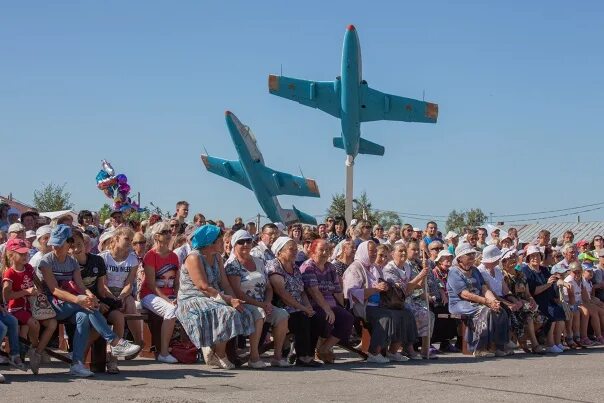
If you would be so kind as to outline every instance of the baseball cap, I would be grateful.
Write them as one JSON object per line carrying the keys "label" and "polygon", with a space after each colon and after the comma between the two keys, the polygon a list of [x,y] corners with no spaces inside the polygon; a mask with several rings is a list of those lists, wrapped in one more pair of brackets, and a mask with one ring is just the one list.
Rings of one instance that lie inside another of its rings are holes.
{"label": "baseball cap", "polygon": [[59,247],[63,245],[66,241],[72,237],[72,232],[71,228],[67,225],[63,224],[59,224],[54,228],[52,229],[50,238],[47,245]]}
{"label": "baseball cap", "polygon": [[39,240],[42,236],[49,234],[51,234],[52,228],[50,225],[46,225],[39,227],[36,231],[36,239],[32,242],[33,246],[37,249],[40,249],[41,247]]}
{"label": "baseball cap", "polygon": [[440,251],[434,261],[434,262],[438,263],[442,258],[452,256],[454,255],[447,250],[449,249],[444,249]]}
{"label": "baseball cap", "polygon": [[22,254],[29,252],[29,249],[26,242],[24,240],[16,238],[13,238],[8,241],[6,245],[6,249],[7,251],[16,252]]}
{"label": "baseball cap", "polygon": [[32,230],[28,230],[25,235],[26,239],[28,239],[35,238],[36,236],[36,232]]}
{"label": "baseball cap", "polygon": [[452,231],[449,231],[445,236],[444,240],[450,240],[455,238],[459,236],[456,232]]}

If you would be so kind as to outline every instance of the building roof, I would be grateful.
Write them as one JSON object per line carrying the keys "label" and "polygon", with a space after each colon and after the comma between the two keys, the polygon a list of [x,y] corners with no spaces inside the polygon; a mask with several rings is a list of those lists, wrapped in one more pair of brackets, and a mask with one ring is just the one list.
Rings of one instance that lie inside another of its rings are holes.
{"label": "building roof", "polygon": [[508,228],[512,227],[517,228],[520,240],[524,242],[532,242],[537,239],[539,231],[544,229],[549,231],[551,235],[551,238],[557,238],[561,240],[564,232],[568,230],[572,231],[575,236],[574,238],[575,242],[584,239],[591,241],[595,235],[604,235],[604,221],[596,221],[592,222],[568,222],[524,224],[526,225],[504,225],[502,228],[507,231]]}
{"label": "building roof", "polygon": [[11,208],[16,208],[21,214],[27,211],[38,211],[32,206],[24,203],[17,200],[13,198],[11,193],[8,198],[0,195],[0,203],[4,203],[8,204]]}

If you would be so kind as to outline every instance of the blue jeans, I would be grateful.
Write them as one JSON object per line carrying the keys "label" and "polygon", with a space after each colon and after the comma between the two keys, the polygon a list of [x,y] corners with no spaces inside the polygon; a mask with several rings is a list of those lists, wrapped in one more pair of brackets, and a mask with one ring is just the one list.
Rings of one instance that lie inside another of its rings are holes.
{"label": "blue jeans", "polygon": [[6,312],[2,312],[0,315],[0,343],[3,338],[8,335],[11,356],[18,356],[20,353],[19,328],[18,321],[14,316]]}
{"label": "blue jeans", "polygon": [[62,301],[58,304],[56,304],[53,297],[49,295],[49,300],[52,301],[53,308],[56,312],[56,321],[67,320],[76,325],[74,334],[72,358],[72,362],[83,362],[85,349],[88,341],[90,329],[90,324],[108,343],[114,340],[117,336],[111,329],[103,315],[99,311],[95,310],[91,311],[84,308],[79,305],[73,303]]}

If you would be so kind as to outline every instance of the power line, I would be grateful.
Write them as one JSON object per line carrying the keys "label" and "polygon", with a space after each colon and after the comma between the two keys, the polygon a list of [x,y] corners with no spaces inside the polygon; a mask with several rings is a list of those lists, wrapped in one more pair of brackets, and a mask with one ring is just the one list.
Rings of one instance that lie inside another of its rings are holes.
{"label": "power line", "polygon": [[512,223],[525,222],[532,221],[536,221],[548,219],[561,217],[573,215],[599,210],[604,208],[604,206],[600,206],[602,207],[598,207],[590,209],[579,211],[563,214],[550,216],[527,219],[514,220]]}
{"label": "power line", "polygon": [[[530,215],[543,214],[565,211],[580,209],[582,208],[595,206],[604,204],[604,202],[598,202],[600,203],[596,203],[580,206],[561,209],[544,211],[528,213],[509,214],[499,215],[495,215],[493,216],[497,218],[506,217],[513,217]],[[577,214],[575,213],[577,212],[569,214],[567,215],[570,215]],[[593,210],[589,210],[587,211],[591,211]],[[527,220],[523,220],[521,221],[525,221]]]}

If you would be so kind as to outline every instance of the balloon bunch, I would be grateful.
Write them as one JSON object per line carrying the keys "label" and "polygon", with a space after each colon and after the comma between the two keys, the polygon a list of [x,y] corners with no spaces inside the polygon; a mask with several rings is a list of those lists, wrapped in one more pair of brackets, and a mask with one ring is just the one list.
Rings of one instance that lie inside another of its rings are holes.
{"label": "balloon bunch", "polygon": [[102,168],[98,173],[96,177],[97,187],[109,198],[113,200],[113,205],[112,207],[114,211],[131,212],[131,211],[140,212],[146,210],[142,208],[128,196],[130,192],[131,188],[128,182],[126,175],[122,174],[115,175],[115,171],[109,162],[105,160],[102,160]]}

